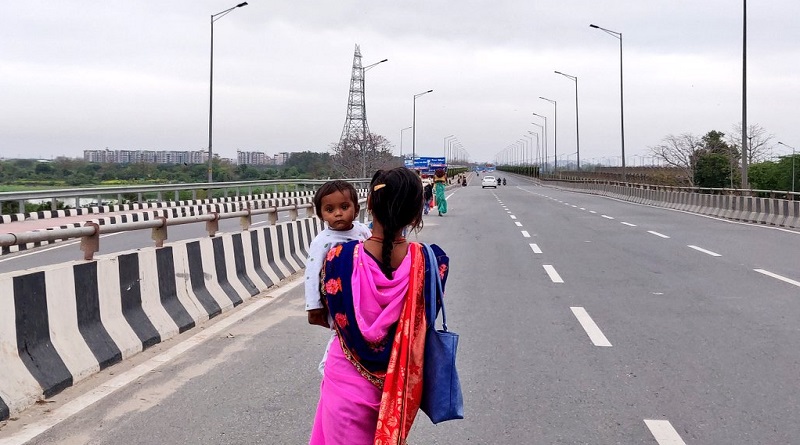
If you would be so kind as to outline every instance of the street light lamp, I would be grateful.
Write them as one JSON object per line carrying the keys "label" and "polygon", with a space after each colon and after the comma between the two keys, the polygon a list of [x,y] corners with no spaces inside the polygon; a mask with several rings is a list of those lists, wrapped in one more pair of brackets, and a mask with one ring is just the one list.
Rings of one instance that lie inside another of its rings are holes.
{"label": "street light lamp", "polygon": [[226,15],[235,9],[248,5],[246,1],[235,6],[210,16],[210,27],[211,31],[210,36],[210,77],[209,100],[209,131],[208,154],[208,183],[213,182],[212,169],[213,171],[213,151],[212,147],[213,115],[212,111],[213,109],[213,56],[214,42],[213,38],[214,22]]}
{"label": "street light lamp", "polygon": [[[795,147],[790,146],[784,143],[779,141],[778,144],[785,146],[792,149],[792,179],[791,192],[794,193],[795,191],[795,181],[796,183],[795,174]],[[792,196],[792,200],[796,199],[794,198],[796,197]]]}
{"label": "street light lamp", "polygon": [[576,151],[577,155],[576,158],[577,170],[580,171],[579,138],[579,123],[578,100],[578,77],[563,73],[559,71],[554,71],[554,73],[561,75],[570,79],[575,82],[575,90],[576,112]]}
{"label": "street light lamp", "polygon": [[[367,142],[367,123],[366,100],[362,103],[363,113],[362,138],[361,150],[362,152],[362,178],[366,178],[366,164]],[[388,61],[388,59],[384,59],[380,61],[361,68],[361,90],[365,97],[365,75],[366,71],[380,64]]]}
{"label": "street light lamp", "polygon": [[620,123],[621,129],[621,143],[622,165],[622,179],[624,183],[626,180],[626,170],[625,147],[624,122],[623,79],[623,46],[622,33],[614,31],[592,24],[588,25],[592,28],[598,29],[618,39],[620,44],[620,115],[621,119]]}
{"label": "street light lamp", "polygon": [[413,104],[412,127],[412,168],[414,168],[415,156],[415,146],[416,136],[415,138],[416,130],[415,120],[416,100],[417,98],[429,93],[433,92],[433,89],[413,95]]}
{"label": "street light lamp", "polygon": [[[539,98],[546,101],[551,102],[554,106],[554,158],[557,153],[557,102],[553,100],[540,96]],[[547,153],[547,148],[548,140],[547,142],[546,119],[545,122],[545,153]]]}
{"label": "street light lamp", "polygon": [[401,137],[400,154],[401,160],[403,157],[403,132],[407,130],[413,128],[410,126],[403,128],[400,131]]}

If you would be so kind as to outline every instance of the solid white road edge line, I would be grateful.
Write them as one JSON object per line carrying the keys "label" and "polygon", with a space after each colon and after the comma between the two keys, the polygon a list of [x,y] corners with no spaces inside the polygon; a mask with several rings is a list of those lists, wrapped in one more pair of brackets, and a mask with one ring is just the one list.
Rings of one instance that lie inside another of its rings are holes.
{"label": "solid white road edge line", "polygon": [[753,270],[757,272],[785,282],[796,286],[800,287],[800,282],[790,279],[774,273],[767,271],[763,269],[755,269]]}
{"label": "solid white road edge line", "polygon": [[721,255],[717,253],[704,249],[694,245],[687,245],[688,247],[698,251],[709,255],[715,257],[720,257]]}
{"label": "solid white road edge line", "polygon": [[539,254],[543,253],[542,252],[538,245],[534,243],[530,243],[532,244],[529,244],[534,253]]}
{"label": "solid white road edge line", "polygon": [[632,227],[636,227],[636,225],[631,223],[625,222],[621,222],[621,224],[626,225]]}
{"label": "solid white road edge line", "polygon": [[570,307],[572,312],[586,332],[592,342],[595,346],[606,347],[611,347],[611,344],[583,307]]}
{"label": "solid white road edge line", "polygon": [[644,419],[644,421],[658,443],[660,445],[686,445],[675,429],[673,427],[669,421],[665,420],[658,420]]}
{"label": "solid white road edge line", "polygon": [[263,298],[253,302],[187,339],[143,363],[113,378],[91,391],[72,400],[44,415],[42,420],[24,427],[17,433],[5,439],[0,439],[0,445],[21,445],[35,438],[60,423],[153,370],[212,338],[242,319],[278,299],[300,285],[304,283],[303,276],[300,275],[271,292],[268,291],[270,298]]}
{"label": "solid white road edge line", "polygon": [[648,233],[649,233],[662,238],[669,239],[670,237],[666,235],[662,234],[658,232],[652,231],[648,231]]}
{"label": "solid white road edge line", "polygon": [[552,265],[543,265],[543,267],[550,278],[554,283],[564,283],[563,279],[560,276]]}
{"label": "solid white road edge line", "polygon": [[526,238],[530,238],[530,234],[526,231],[522,230],[524,231],[521,231],[522,235]]}

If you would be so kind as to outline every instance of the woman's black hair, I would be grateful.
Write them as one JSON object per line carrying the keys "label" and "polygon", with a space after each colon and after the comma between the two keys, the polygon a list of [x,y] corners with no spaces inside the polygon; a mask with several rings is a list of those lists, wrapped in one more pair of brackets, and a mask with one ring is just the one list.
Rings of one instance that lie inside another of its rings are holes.
{"label": "woman's black hair", "polygon": [[390,279],[392,274],[391,263],[391,255],[394,241],[398,234],[406,227],[416,230],[422,228],[423,194],[423,188],[419,177],[412,171],[404,167],[399,167],[389,170],[380,170],[375,173],[370,184],[370,191],[369,208],[374,219],[378,221],[384,229],[380,267],[385,276]]}
{"label": "woman's black hair", "polygon": [[322,198],[336,192],[340,192],[349,196],[354,206],[356,215],[359,213],[358,194],[354,186],[347,181],[339,180],[333,180],[323,184],[316,192],[313,198],[313,202],[316,214],[322,220]]}

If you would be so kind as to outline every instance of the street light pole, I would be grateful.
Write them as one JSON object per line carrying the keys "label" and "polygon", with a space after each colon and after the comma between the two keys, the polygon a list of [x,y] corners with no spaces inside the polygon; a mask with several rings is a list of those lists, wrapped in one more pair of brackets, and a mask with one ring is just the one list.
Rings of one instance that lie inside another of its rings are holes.
{"label": "street light pole", "polygon": [[579,141],[580,143],[579,134],[579,121],[578,98],[578,77],[574,76],[557,71],[553,71],[557,74],[559,74],[572,80],[575,82],[575,93],[576,115],[576,149],[577,157],[576,155],[577,163],[577,170],[580,171],[580,158]]}
{"label": "street light pole", "polygon": [[[544,97],[540,97],[540,99],[550,102],[554,105],[554,159],[557,152],[557,102],[553,100],[548,99]],[[547,141],[546,120],[545,123],[545,164],[547,163]]]}
{"label": "street light pole", "polygon": [[[796,183],[795,174],[795,147],[791,146],[779,141],[778,144],[785,146],[792,149],[792,177],[791,192],[794,193],[795,191],[795,181]],[[795,200],[794,196],[792,196],[792,200]]]}
{"label": "street light pole", "polygon": [[[361,177],[366,179],[366,164],[367,142],[367,123],[366,100],[362,103],[363,113],[362,138],[362,171]],[[386,62],[389,59],[384,59],[380,61],[361,68],[361,90],[365,97],[366,93],[365,88],[365,74],[367,70],[372,68],[379,64]]]}
{"label": "street light pole", "polygon": [[208,154],[208,166],[207,171],[208,175],[207,182],[212,184],[213,180],[213,150],[212,146],[213,118],[213,58],[214,42],[213,38],[214,22],[231,12],[233,10],[248,5],[246,1],[235,6],[218,13],[211,15],[210,22],[210,65],[209,110],[209,131]]}
{"label": "street light pole", "polygon": [[413,103],[412,126],[412,168],[414,168],[415,157],[416,153],[415,151],[416,133],[415,117],[416,103],[417,98],[426,94],[433,92],[433,89],[413,95]]}
{"label": "street light pole", "polygon": [[543,130],[544,146],[544,163],[546,169],[547,167],[548,158],[548,154],[547,127],[547,117],[543,115],[540,115],[536,113],[531,113],[536,116],[544,119],[544,126],[533,122],[531,124],[539,126]]}
{"label": "street light pole", "polygon": [[747,125],[747,41],[747,15],[746,0],[743,0],[743,47],[742,68],[743,72],[742,81],[742,126],[741,130],[742,136],[742,177],[741,181],[743,189],[749,189],[748,168],[748,151],[749,151],[747,134],[748,130]]}
{"label": "street light pole", "polygon": [[620,111],[621,143],[622,165],[622,179],[624,183],[626,180],[626,170],[625,147],[624,122],[624,111],[623,88],[623,44],[622,33],[613,31],[590,23],[590,27],[601,30],[614,37],[619,39],[620,47]]}
{"label": "street light pole", "polygon": [[448,141],[455,138],[455,135],[450,135],[446,137],[445,136],[443,143],[443,155],[445,159],[445,164],[447,164],[447,157]]}
{"label": "street light pole", "polygon": [[407,130],[413,128],[410,126],[403,128],[400,131],[401,137],[400,154],[401,160],[403,157],[403,132]]}

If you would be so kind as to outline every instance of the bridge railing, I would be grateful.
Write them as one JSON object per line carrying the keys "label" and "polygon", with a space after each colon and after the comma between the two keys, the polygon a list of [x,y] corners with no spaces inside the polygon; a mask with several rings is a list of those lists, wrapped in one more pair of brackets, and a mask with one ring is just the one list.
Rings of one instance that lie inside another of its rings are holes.
{"label": "bridge railing", "polygon": [[[315,217],[314,203],[308,202],[284,206],[263,208],[251,208],[248,202],[246,209],[228,212],[213,212],[192,216],[176,217],[158,216],[150,220],[101,225],[95,222],[86,222],[83,227],[49,229],[45,230],[0,234],[0,247],[81,238],[80,248],[83,252],[83,260],[92,260],[95,253],[100,251],[100,235],[114,233],[149,229],[153,232],[151,237],[157,247],[163,247],[164,243],[168,238],[168,227],[172,226],[205,222],[205,230],[209,237],[214,237],[219,230],[219,220],[239,218],[242,231],[248,231],[252,223],[252,216],[267,215],[270,225],[275,225],[278,221],[280,212],[288,212],[289,220],[296,221],[300,213],[303,209],[306,213],[305,217]],[[361,208],[358,217],[360,221],[366,221],[366,199],[362,198],[358,200]]]}
{"label": "bridge railing", "polygon": [[[96,199],[98,205],[112,197],[121,204],[125,196],[135,195],[136,199],[131,201],[139,203],[147,201],[147,196],[154,196],[156,200],[161,201],[172,194],[175,201],[179,201],[181,192],[190,192],[193,200],[197,199],[198,191],[205,191],[209,198],[217,194],[227,198],[231,193],[238,197],[243,192],[250,196],[254,190],[270,190],[277,192],[295,190],[313,190],[328,180],[270,180],[205,183],[171,184],[164,184],[133,186],[88,187],[84,188],[42,190],[18,192],[0,192],[0,214],[2,214],[3,203],[11,202],[17,204],[19,213],[25,213],[25,203],[31,201],[50,201],[50,210],[58,210],[59,201],[63,203],[72,202],[76,208],[81,207],[80,200],[86,198]],[[352,178],[346,180],[352,183],[358,188],[365,188],[370,180],[366,178]]]}

